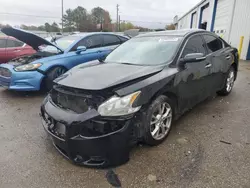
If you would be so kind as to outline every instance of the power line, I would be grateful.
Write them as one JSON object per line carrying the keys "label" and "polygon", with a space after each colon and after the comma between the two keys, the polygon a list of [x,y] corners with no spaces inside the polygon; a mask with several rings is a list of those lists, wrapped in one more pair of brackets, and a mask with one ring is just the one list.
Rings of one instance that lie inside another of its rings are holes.
{"label": "power line", "polygon": [[135,22],[148,23],[152,23],[165,24],[171,24],[171,22],[163,22],[159,21],[161,22],[157,21],[149,21],[135,20],[122,20],[120,21],[131,22]]}
{"label": "power line", "polygon": [[60,19],[60,17],[46,16],[35,15],[25,14],[11,13],[4,12],[0,12],[1,15],[8,15],[23,16],[31,17],[46,18],[53,18]]}

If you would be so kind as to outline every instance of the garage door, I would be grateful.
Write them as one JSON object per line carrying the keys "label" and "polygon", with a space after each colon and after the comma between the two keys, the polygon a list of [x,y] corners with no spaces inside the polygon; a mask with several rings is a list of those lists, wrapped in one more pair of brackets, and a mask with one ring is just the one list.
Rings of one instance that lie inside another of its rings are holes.
{"label": "garage door", "polygon": [[214,28],[214,32],[223,38],[225,38],[228,33],[228,31],[230,23],[231,16],[233,8],[233,0],[218,0],[217,5],[215,20]]}

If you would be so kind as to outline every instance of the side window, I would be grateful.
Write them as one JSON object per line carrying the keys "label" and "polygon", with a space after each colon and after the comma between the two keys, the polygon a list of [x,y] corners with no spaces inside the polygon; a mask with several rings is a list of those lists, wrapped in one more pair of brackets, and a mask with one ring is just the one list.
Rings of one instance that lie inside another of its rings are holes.
{"label": "side window", "polygon": [[121,42],[119,38],[115,36],[111,35],[103,35],[104,41],[104,46],[106,46],[119,45]]}
{"label": "side window", "polygon": [[6,48],[6,39],[0,39],[0,48]]}
{"label": "side window", "polygon": [[21,47],[25,44],[23,42],[19,41],[14,41],[15,45],[15,47]]}
{"label": "side window", "polygon": [[204,38],[208,48],[209,53],[212,53],[217,51],[223,48],[223,44],[221,40],[213,36],[209,35],[204,35]]}
{"label": "side window", "polygon": [[86,49],[97,48],[102,46],[102,37],[99,35],[93,35],[95,36],[91,36],[86,38],[79,42],[77,46],[84,46],[88,48]]}
{"label": "side window", "polygon": [[11,48],[15,47],[15,45],[14,40],[8,39],[7,42],[7,48]]}
{"label": "side window", "polygon": [[187,43],[184,49],[181,57],[184,58],[187,54],[194,53],[203,53],[205,56],[206,52],[203,41],[201,37],[202,36],[195,36],[191,38],[190,38]]}

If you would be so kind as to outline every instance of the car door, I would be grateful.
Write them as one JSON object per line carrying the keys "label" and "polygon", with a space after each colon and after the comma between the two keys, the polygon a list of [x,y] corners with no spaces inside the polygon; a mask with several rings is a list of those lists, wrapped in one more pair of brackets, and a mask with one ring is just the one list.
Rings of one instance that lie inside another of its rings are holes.
{"label": "car door", "polygon": [[[209,96],[209,92],[208,88],[210,72],[210,64],[209,60],[206,59],[198,62],[190,62],[185,64],[177,75],[178,89],[178,94],[180,101],[179,108],[180,106],[180,111],[185,111],[189,109]],[[207,53],[205,46],[205,43],[200,35],[194,35],[189,38],[185,44],[183,48],[183,50],[180,57],[183,58],[188,54],[196,53],[200,53],[204,54],[205,57]]]}
{"label": "car door", "polygon": [[7,62],[6,55],[6,44],[7,40],[4,38],[1,39],[0,37],[0,63],[3,63]]}
{"label": "car door", "polygon": [[[101,49],[103,46],[103,39],[101,35],[98,34],[96,35],[89,36],[81,40],[68,52],[67,57],[67,61],[68,61],[71,63],[67,66],[73,67],[79,64],[90,61],[100,59],[103,55]],[[86,51],[82,51],[80,54],[76,53],[76,51],[79,46],[84,46],[87,48]]]}
{"label": "car door", "polygon": [[233,61],[233,57],[232,53],[233,49],[228,46],[227,48],[225,44],[220,38],[210,34],[204,34],[203,37],[205,41],[208,51],[208,58],[211,59],[211,72],[213,75],[210,86],[211,86],[211,90],[215,91],[215,92],[219,90],[223,87],[227,74],[228,71]]}
{"label": "car door", "polygon": [[12,59],[13,59],[22,55],[24,55],[23,52],[23,47],[24,43],[20,41],[15,40],[10,38],[9,37],[7,41],[6,52],[7,59],[8,61]]}

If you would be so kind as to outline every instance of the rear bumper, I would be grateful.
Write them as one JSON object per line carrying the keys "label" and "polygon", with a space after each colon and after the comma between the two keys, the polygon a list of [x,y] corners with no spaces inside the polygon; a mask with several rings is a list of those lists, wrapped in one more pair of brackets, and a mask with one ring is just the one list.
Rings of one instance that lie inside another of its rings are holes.
{"label": "rear bumper", "polygon": [[[42,106],[41,109],[42,122],[45,129],[50,135],[52,137],[53,143],[57,150],[64,156],[75,164],[80,165],[91,167],[100,168],[104,168],[112,166],[116,166],[121,165],[125,163],[129,160],[130,142],[132,127],[133,126],[132,119],[123,120],[124,124],[119,130],[112,132],[99,136],[85,136],[81,135],[80,130],[86,126],[89,121],[94,121],[100,118],[100,115],[94,110],[89,111],[83,114],[74,114],[73,112],[65,111],[59,108],[52,103],[49,99],[45,99],[45,101]],[[65,125],[65,133],[64,137],[59,136],[56,131],[52,131],[49,127],[48,119],[52,119]],[[95,124],[101,126],[103,124]],[[109,124],[109,121],[104,122]]]}
{"label": "rear bumper", "polygon": [[0,86],[2,86],[10,90],[25,91],[33,91],[40,90],[40,85],[42,80],[44,76],[42,73],[35,71],[15,72],[17,71],[11,70],[10,69],[11,75],[11,77],[5,77],[0,75]]}

